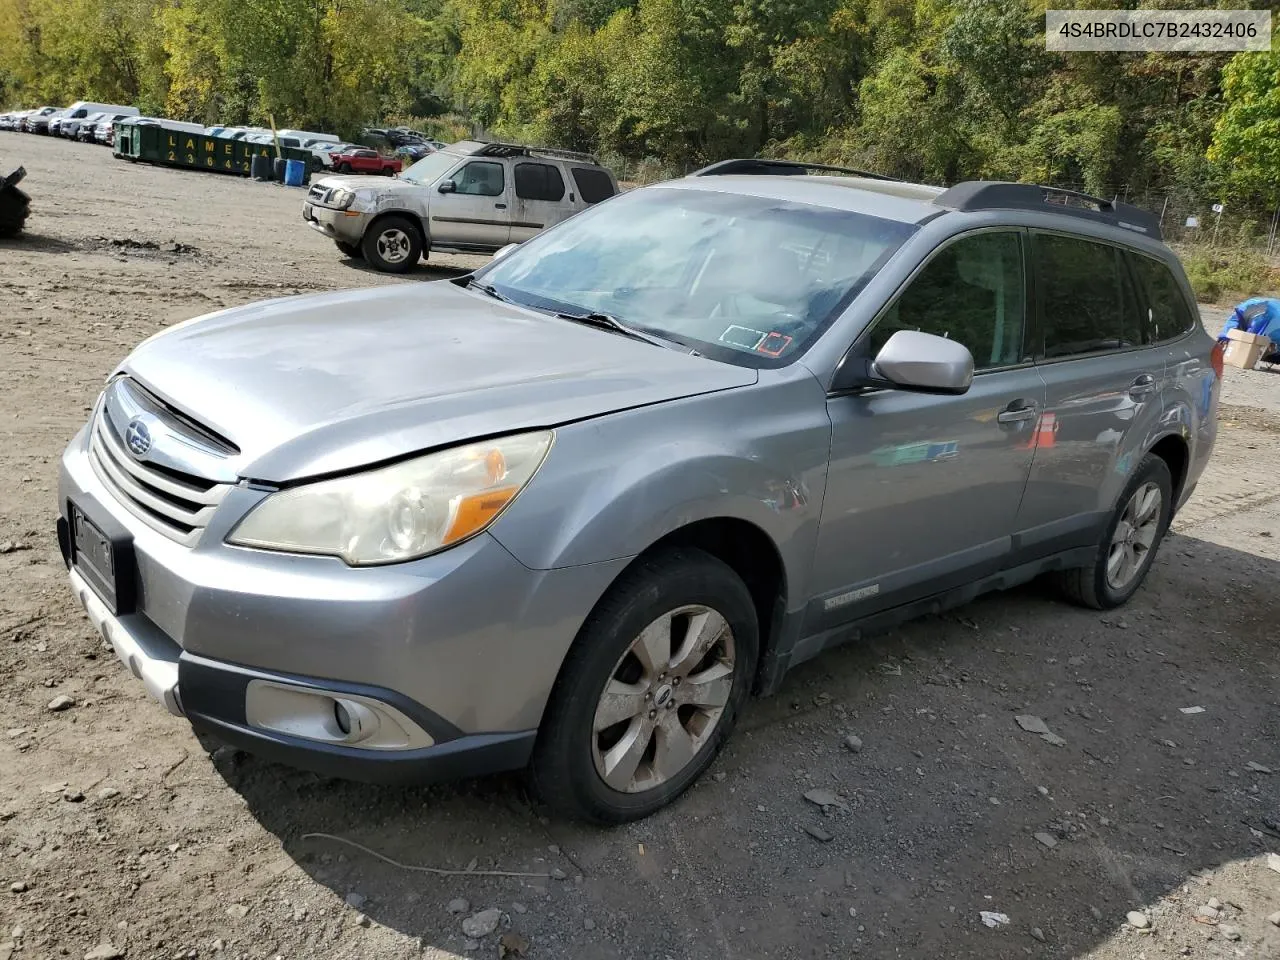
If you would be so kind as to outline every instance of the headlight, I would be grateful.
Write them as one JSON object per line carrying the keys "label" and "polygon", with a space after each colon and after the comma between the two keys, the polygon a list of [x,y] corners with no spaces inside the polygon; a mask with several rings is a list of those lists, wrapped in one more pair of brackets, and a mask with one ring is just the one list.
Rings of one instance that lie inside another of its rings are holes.
{"label": "headlight", "polygon": [[356,195],[353,191],[350,191],[343,188],[339,188],[335,190],[330,199],[330,204],[337,209],[345,210],[350,207],[354,200]]}
{"label": "headlight", "polygon": [[550,430],[501,438],[445,450],[367,472],[283,490],[265,497],[227,537],[227,543],[270,550],[339,556],[352,567],[399,562],[429,555],[484,531],[517,496],[543,462],[555,435]]}

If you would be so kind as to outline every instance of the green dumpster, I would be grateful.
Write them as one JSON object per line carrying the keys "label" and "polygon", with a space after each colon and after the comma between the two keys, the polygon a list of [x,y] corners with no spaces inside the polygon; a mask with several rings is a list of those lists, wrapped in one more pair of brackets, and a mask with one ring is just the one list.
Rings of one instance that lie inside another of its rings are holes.
{"label": "green dumpster", "polygon": [[[155,125],[127,123],[116,124],[114,154],[118,157],[183,168],[248,176],[252,157],[257,154],[275,158],[277,154],[275,143],[253,143],[230,138],[176,130]],[[299,159],[307,166],[309,176],[313,155],[307,150],[285,147],[278,154],[285,159]]]}

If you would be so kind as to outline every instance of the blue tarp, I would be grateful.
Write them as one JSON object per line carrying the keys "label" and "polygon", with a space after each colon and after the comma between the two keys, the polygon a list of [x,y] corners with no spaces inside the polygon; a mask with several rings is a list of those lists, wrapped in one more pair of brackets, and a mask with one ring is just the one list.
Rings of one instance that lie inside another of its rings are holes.
{"label": "blue tarp", "polygon": [[1237,305],[1218,336],[1218,340],[1226,340],[1228,330],[1239,329],[1251,333],[1269,336],[1273,339],[1280,339],[1280,300],[1270,298],[1255,297],[1246,300]]}

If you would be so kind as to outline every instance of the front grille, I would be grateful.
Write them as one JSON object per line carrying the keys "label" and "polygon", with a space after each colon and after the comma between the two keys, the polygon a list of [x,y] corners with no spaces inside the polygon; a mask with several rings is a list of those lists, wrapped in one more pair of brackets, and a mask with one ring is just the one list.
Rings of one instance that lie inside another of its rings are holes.
{"label": "front grille", "polygon": [[135,458],[129,452],[108,408],[115,398],[110,391],[128,389],[117,382],[110,389],[92,420],[89,452],[91,465],[100,480],[118,501],[147,525],[172,539],[189,546],[198,541],[211,516],[233,485]]}
{"label": "front grille", "polygon": [[308,198],[311,202],[319,204],[327,203],[333,192],[333,189],[317,184],[311,186],[308,194]]}

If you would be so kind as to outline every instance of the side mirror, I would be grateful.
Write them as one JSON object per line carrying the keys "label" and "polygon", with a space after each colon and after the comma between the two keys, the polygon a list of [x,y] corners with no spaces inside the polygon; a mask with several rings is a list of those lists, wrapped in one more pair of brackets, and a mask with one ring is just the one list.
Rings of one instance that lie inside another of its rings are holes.
{"label": "side mirror", "polygon": [[457,188],[455,181],[451,179],[448,179],[441,182],[438,187],[438,192],[442,193],[442,194],[455,193]]}
{"label": "side mirror", "polygon": [[516,243],[510,243],[495,251],[492,257],[492,261],[496,261],[504,257],[520,245]]}
{"label": "side mirror", "polygon": [[969,388],[973,380],[974,362],[971,353],[964,345],[952,340],[923,332],[904,330],[894,333],[884,345],[871,363],[871,373],[890,385],[901,389],[940,394],[964,394]]}

